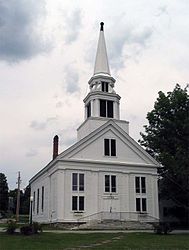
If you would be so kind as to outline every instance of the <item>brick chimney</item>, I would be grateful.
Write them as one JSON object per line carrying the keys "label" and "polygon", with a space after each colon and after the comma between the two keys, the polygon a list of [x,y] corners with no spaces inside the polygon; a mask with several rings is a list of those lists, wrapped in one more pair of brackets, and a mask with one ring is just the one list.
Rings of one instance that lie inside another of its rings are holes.
{"label": "brick chimney", "polygon": [[59,139],[58,135],[55,135],[53,141],[53,161],[58,155],[58,149]]}

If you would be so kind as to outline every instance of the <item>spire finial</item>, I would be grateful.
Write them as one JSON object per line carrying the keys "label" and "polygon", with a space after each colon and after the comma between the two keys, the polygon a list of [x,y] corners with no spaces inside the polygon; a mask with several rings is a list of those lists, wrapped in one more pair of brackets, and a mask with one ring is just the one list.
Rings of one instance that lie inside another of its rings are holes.
{"label": "spire finial", "polygon": [[100,31],[103,31],[104,29],[103,30],[104,22],[101,22],[100,25]]}

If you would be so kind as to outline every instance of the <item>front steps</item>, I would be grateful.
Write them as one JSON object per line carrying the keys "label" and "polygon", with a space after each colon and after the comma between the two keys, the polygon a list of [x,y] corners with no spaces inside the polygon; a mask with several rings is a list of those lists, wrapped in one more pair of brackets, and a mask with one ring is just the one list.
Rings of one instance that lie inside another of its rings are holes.
{"label": "front steps", "polygon": [[78,226],[73,228],[73,229],[82,230],[121,230],[149,230],[153,229],[153,227],[152,223],[143,222],[137,221],[128,221],[110,220],[105,220],[101,221],[93,220],[94,221],[90,221],[85,224],[78,225]]}

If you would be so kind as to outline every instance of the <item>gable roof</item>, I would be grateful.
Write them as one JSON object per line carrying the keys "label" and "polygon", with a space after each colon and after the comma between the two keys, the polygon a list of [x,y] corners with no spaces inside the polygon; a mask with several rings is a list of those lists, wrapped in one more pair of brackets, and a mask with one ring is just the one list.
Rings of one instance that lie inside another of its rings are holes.
{"label": "gable roof", "polygon": [[122,128],[117,125],[113,119],[108,120],[105,124],[101,126],[85,137],[76,143],[60,154],[57,158],[57,159],[61,160],[66,159],[70,159],[80,151],[89,145],[100,137],[106,132],[110,130],[125,142],[129,148],[131,148],[133,152],[138,155],[145,161],[147,160],[151,164],[157,166],[155,167],[159,167],[159,163],[144,150],[140,145],[125,132]]}

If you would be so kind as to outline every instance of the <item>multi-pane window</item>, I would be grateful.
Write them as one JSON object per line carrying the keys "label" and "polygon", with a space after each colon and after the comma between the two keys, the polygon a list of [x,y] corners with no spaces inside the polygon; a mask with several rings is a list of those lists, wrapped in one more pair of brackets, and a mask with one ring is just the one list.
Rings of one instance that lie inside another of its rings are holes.
{"label": "multi-pane window", "polygon": [[146,178],[144,177],[135,177],[135,187],[136,193],[146,193]]}
{"label": "multi-pane window", "polygon": [[116,176],[114,175],[105,175],[105,192],[116,192]]}
{"label": "multi-pane window", "polygon": [[107,156],[116,156],[116,140],[114,139],[104,139],[104,155]]}
{"label": "multi-pane window", "polygon": [[103,92],[108,92],[108,87],[109,83],[107,82],[103,82],[101,83],[102,89]]}
{"label": "multi-pane window", "polygon": [[72,173],[72,191],[84,191],[84,174]]}
{"label": "multi-pane window", "polygon": [[104,100],[100,100],[100,116],[103,117],[113,118],[113,101]]}
{"label": "multi-pane window", "polygon": [[91,116],[91,102],[90,101],[86,107],[87,109],[87,118]]}
{"label": "multi-pane window", "polygon": [[41,199],[41,209],[43,213],[44,207],[44,186],[42,186],[42,192],[41,196],[42,194]]}
{"label": "multi-pane window", "polygon": [[37,190],[37,215],[39,212],[39,187]]}
{"label": "multi-pane window", "polygon": [[136,211],[139,212],[146,212],[147,211],[146,198],[136,198]]}
{"label": "multi-pane window", "polygon": [[84,196],[72,196],[72,211],[84,211]]}

